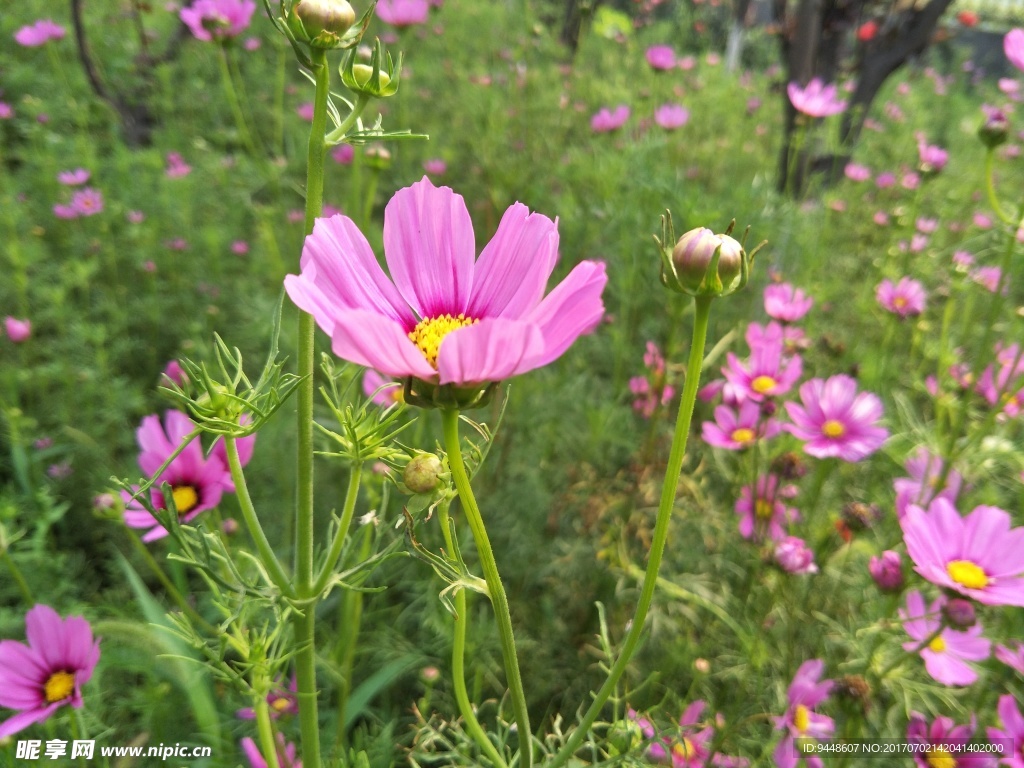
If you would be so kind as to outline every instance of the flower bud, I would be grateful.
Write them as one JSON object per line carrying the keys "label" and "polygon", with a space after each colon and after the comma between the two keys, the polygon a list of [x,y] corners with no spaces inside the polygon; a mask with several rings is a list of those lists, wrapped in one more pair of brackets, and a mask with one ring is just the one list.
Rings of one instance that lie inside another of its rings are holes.
{"label": "flower bud", "polygon": [[299,0],[292,7],[287,17],[290,31],[299,40],[307,43],[314,48],[332,49],[340,45],[345,34],[355,23],[356,17],[354,10],[347,0]]}
{"label": "flower bud", "polygon": [[[370,65],[364,64],[354,64],[353,69],[355,83],[360,87],[364,87],[370,80],[373,73],[373,69]],[[379,75],[381,86],[385,87],[389,84],[391,79],[387,72],[381,71]]]}
{"label": "flower bud", "polygon": [[986,118],[978,130],[978,136],[982,143],[989,149],[994,149],[1006,142],[1008,136],[1009,122],[1006,114],[1001,108],[982,106]]}
{"label": "flower bud", "polygon": [[901,557],[896,551],[887,550],[883,552],[881,557],[872,557],[869,563],[869,572],[881,591],[894,592],[902,588],[904,580]]}
{"label": "flower bud", "polygon": [[369,63],[355,63],[360,51],[354,49],[339,68],[341,78],[346,87],[357,93],[378,98],[385,98],[393,95],[397,92],[402,64],[402,56],[399,55],[397,66],[390,54],[382,49],[379,38],[371,52]]}
{"label": "flower bud", "polygon": [[369,167],[376,170],[385,170],[391,166],[391,154],[389,150],[383,146],[375,144],[366,147],[364,154],[364,159]]}
{"label": "flower bud", "polygon": [[942,613],[945,620],[950,627],[959,630],[966,630],[973,626],[976,622],[976,615],[974,605],[968,600],[961,598],[955,598],[949,600],[942,608]]}
{"label": "flower bud", "polygon": [[777,564],[786,572],[792,574],[810,574],[817,573],[818,569],[814,561],[814,552],[808,548],[804,540],[794,536],[788,536],[776,543],[774,555]]}
{"label": "flower bud", "polygon": [[716,252],[722,243],[721,239],[708,228],[701,227],[689,231],[678,240],[672,251],[672,261],[679,283],[685,288],[695,291],[700,289]]}
{"label": "flower bud", "polygon": [[429,493],[438,487],[444,470],[442,462],[436,455],[423,453],[416,456],[408,463],[403,471],[403,482],[410,491],[417,494]]}

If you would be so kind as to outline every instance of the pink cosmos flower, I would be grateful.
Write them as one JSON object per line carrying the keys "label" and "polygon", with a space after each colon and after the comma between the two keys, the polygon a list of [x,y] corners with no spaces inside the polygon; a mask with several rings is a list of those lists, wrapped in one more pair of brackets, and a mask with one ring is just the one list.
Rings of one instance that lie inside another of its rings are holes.
{"label": "pink cosmos flower", "polygon": [[804,317],[813,306],[814,300],[805,294],[803,290],[795,288],[786,282],[781,284],[769,284],[764,291],[764,305],[766,313],[771,317],[784,323],[796,322]]}
{"label": "pink cosmos flower", "polygon": [[978,212],[972,218],[974,225],[982,229],[990,229],[993,225],[993,221],[991,217],[986,214]]}
{"label": "pink cosmos flower", "polygon": [[187,25],[195,38],[202,41],[220,41],[237,36],[248,27],[256,7],[255,0],[195,0],[191,6],[182,9],[179,14],[180,20]]}
{"label": "pink cosmos flower", "polygon": [[[817,658],[803,662],[798,670],[787,692],[789,705],[785,715],[775,718],[775,728],[787,732],[773,754],[777,768],[795,768],[799,760],[794,738],[829,739],[834,731],[834,719],[812,711],[828,697],[833,685],[831,680],[820,680],[825,663]],[[805,761],[808,768],[822,768],[823,764],[819,756],[806,756]]]}
{"label": "pink cosmos flower", "polygon": [[763,342],[751,347],[751,353],[747,363],[743,363],[732,353],[727,354],[727,365],[721,369],[727,380],[743,393],[744,397],[759,402],[783,394],[789,390],[802,374],[802,359],[795,355],[784,362],[784,344],[780,334],[778,338],[765,338]]}
{"label": "pink cosmos flower", "polygon": [[871,170],[866,166],[850,162],[846,165],[844,169],[845,176],[852,181],[859,182],[865,181],[871,177]]}
{"label": "pink cosmos flower", "polygon": [[0,725],[0,738],[6,738],[33,724],[47,719],[63,705],[69,704],[74,708],[82,708],[81,686],[90,679],[100,656],[99,641],[94,642],[90,624],[80,616],[71,616],[63,619],[49,606],[37,604],[25,616],[27,645],[11,640],[0,641],[0,706],[20,711]]}
{"label": "pink cosmos flower", "polygon": [[930,234],[936,231],[938,227],[938,219],[921,217],[916,220],[915,226],[918,232],[925,234]]}
{"label": "pink cosmos flower", "polygon": [[66,32],[65,28],[49,19],[42,19],[31,25],[22,27],[15,33],[14,38],[17,43],[25,47],[36,47],[41,46],[51,40],[60,40],[65,36]]}
{"label": "pink cosmos flower", "polygon": [[907,634],[913,639],[902,646],[908,653],[918,650],[925,664],[926,671],[934,679],[946,686],[964,686],[973,684],[979,676],[968,661],[982,661],[990,656],[991,642],[981,636],[982,626],[977,624],[962,632],[946,627],[922,649],[920,644],[935,633],[942,624],[940,612],[947,599],[941,595],[926,610],[924,598],[919,591],[915,590],[907,594],[906,609],[898,612]]}
{"label": "pink cosmos flower", "polygon": [[67,220],[78,218],[80,214],[72,205],[58,204],[53,205],[53,212],[56,217],[60,219]]}
{"label": "pink cosmos flower", "polygon": [[928,173],[941,171],[946,165],[948,161],[948,152],[942,148],[936,145],[930,145],[922,140],[918,145],[920,164],[922,170]]}
{"label": "pink cosmos flower", "polygon": [[908,171],[902,174],[900,180],[901,186],[908,190],[916,190],[920,184],[920,177],[917,173]]}
{"label": "pink cosmos flower", "polygon": [[182,155],[176,152],[169,152],[166,157],[166,162],[165,175],[169,178],[178,178],[186,176],[191,173],[192,167],[184,161]]}
{"label": "pink cosmos flower", "polygon": [[1016,28],[1008,32],[1004,37],[1004,51],[1006,56],[1010,63],[1018,69],[1024,70],[1024,29]]}
{"label": "pink cosmos flower", "polygon": [[818,568],[814,562],[814,554],[803,539],[793,536],[786,536],[775,544],[774,556],[777,563],[785,572],[792,574],[812,574],[818,572]]}
{"label": "pink cosmos flower", "polygon": [[430,6],[427,0],[379,0],[376,9],[376,15],[384,22],[396,27],[406,27],[421,24],[427,21]]}
{"label": "pink cosmos flower", "polygon": [[976,389],[990,406],[1000,406],[1002,416],[1013,418],[1019,414],[1024,406],[1024,351],[1017,343],[1004,347],[997,345],[995,363],[999,366],[997,372],[994,364],[987,365],[979,378]]}
{"label": "pink cosmos flower", "polygon": [[986,728],[986,734],[990,742],[1002,742],[1006,747],[1002,754],[1001,764],[1010,768],[1024,768],[1024,718],[1012,695],[1007,694],[1000,697],[997,707],[997,713],[1003,728],[990,727]]}
{"label": "pink cosmos flower", "polygon": [[921,283],[908,277],[902,277],[896,285],[891,280],[885,279],[876,289],[876,300],[886,310],[903,318],[920,315],[924,311],[926,299],[926,293]]}
{"label": "pink cosmos flower", "polygon": [[[985,266],[977,268],[970,273],[970,278],[990,292],[995,294],[999,289],[999,284],[1001,279],[1002,273],[1000,268],[996,266]],[[1004,292],[1007,287],[1004,282]]]}
{"label": "pink cosmos flower", "polygon": [[670,104],[663,104],[655,110],[655,123],[660,127],[667,130],[672,130],[686,125],[689,119],[689,110],[678,104]]}
{"label": "pink cosmos flower", "polygon": [[995,658],[1002,663],[1016,670],[1019,674],[1024,675],[1024,643],[1015,640],[1011,646],[996,645],[994,653]]}
{"label": "pink cosmos flower", "polygon": [[31,321],[27,319],[18,319],[11,316],[6,316],[4,322],[6,333],[11,342],[16,343],[22,343],[30,338],[32,328]]}
{"label": "pink cosmos flower", "polygon": [[904,581],[901,558],[898,552],[887,550],[882,553],[881,557],[872,556],[869,562],[869,571],[872,578],[880,589],[887,592],[895,592],[902,588]]}
{"label": "pink cosmos flower", "polygon": [[304,102],[296,108],[296,112],[300,118],[307,122],[312,122],[314,115],[314,104],[311,102]]}
{"label": "pink cosmos flower", "polygon": [[559,357],[581,335],[594,330],[604,313],[601,295],[607,279],[603,262],[583,261],[546,297],[541,298],[558,255],[557,223],[517,202],[505,212],[494,236],[475,261],[473,228],[463,198],[446,187],[436,188],[427,177],[396,193],[385,209],[384,248],[391,279],[382,271],[368,243],[353,221],[341,215],[318,220],[302,251],[302,274],[285,277],[285,289],[295,304],[313,315],[321,329],[331,337],[333,350],[338,356],[396,378],[409,378],[465,388],[503,379],[546,365]]}
{"label": "pink cosmos flower", "polygon": [[908,724],[906,737],[909,744],[914,745],[913,760],[917,768],[934,768],[939,765],[945,768],[992,767],[995,759],[991,754],[965,750],[964,745],[970,742],[975,730],[975,723],[973,715],[969,724],[956,726],[950,718],[938,716],[929,727],[924,715],[913,711]]}
{"label": "pink cosmos flower", "polygon": [[[716,729],[711,725],[700,728],[701,715],[706,707],[705,701],[697,700],[689,705],[682,714],[679,721],[680,734],[674,738],[662,737],[649,745],[646,755],[655,762],[669,764],[674,768],[703,768],[710,765],[719,768],[744,768],[750,763],[744,758],[735,757],[712,753],[710,749]],[[655,739],[655,729],[647,718],[638,718],[634,711],[630,714],[638,724],[647,739]]]}
{"label": "pink cosmos flower", "polygon": [[749,485],[742,487],[740,496],[735,505],[735,512],[740,515],[739,532],[743,538],[761,540],[766,537],[778,541],[786,536],[784,525],[800,518],[799,514],[795,509],[787,507],[783,500],[792,498],[797,492],[796,486],[790,485],[780,486],[779,477],[773,474],[758,477],[756,498],[754,498]]}
{"label": "pink cosmos flower", "polygon": [[13,108],[6,102],[0,101],[0,119],[4,119],[4,120],[12,118],[14,114]]}
{"label": "pink cosmos flower", "polygon": [[180,387],[186,386],[189,382],[189,378],[177,359],[172,359],[167,364],[161,374],[160,384],[163,386],[176,385]]}
{"label": "pink cosmos flower", "polygon": [[693,69],[696,65],[696,59],[694,56],[689,55],[679,58],[678,66],[681,70],[688,71]]}
{"label": "pink cosmos flower", "polygon": [[647,62],[653,69],[663,71],[675,68],[676,64],[675,52],[671,46],[665,45],[655,45],[650,47],[646,50],[645,57]]}
{"label": "pink cosmos flower", "polygon": [[250,250],[250,247],[248,242],[244,240],[237,240],[232,242],[230,249],[231,249],[232,253],[240,256],[248,254]]}
{"label": "pink cosmos flower", "polygon": [[340,164],[345,165],[351,164],[353,161],[355,153],[354,147],[349,144],[341,144],[331,152],[331,156],[334,161]]}
{"label": "pink cosmos flower", "polygon": [[[286,743],[283,733],[276,733],[278,761],[280,768],[302,768],[302,760],[296,758],[296,746],[292,743]],[[244,737],[240,743],[242,750],[250,764],[251,768],[268,768],[268,763],[254,741],[248,737]]]}
{"label": "pink cosmos flower", "polygon": [[133,224],[138,224],[145,220],[145,214],[141,211],[135,210],[131,210],[127,212],[126,217],[129,222]]}
{"label": "pink cosmos flower", "polygon": [[821,118],[836,114],[844,111],[847,105],[847,101],[840,101],[837,97],[837,90],[835,84],[824,85],[820,78],[814,78],[802,89],[797,82],[790,82],[787,87],[787,92],[790,100],[796,110],[812,117]]}
{"label": "pink cosmos flower", "polygon": [[[295,715],[298,711],[297,688],[297,678],[293,675],[286,690],[281,684],[283,682],[279,679],[275,681],[275,688],[270,691],[267,696],[271,718],[276,719],[283,715]],[[250,707],[237,710],[236,715],[239,719],[252,720],[256,719],[256,714],[254,709]]]}
{"label": "pink cosmos flower", "polygon": [[742,450],[755,445],[757,441],[770,439],[781,432],[781,425],[771,418],[761,421],[761,407],[756,403],[747,399],[740,406],[738,411],[723,405],[715,408],[715,422],[702,422],[702,439],[710,445],[730,450]]}
{"label": "pink cosmos flower", "polygon": [[261,39],[257,37],[249,37],[244,41],[243,46],[245,50],[250,52],[258,50],[261,47],[262,43]]}
{"label": "pink cosmos flower", "polygon": [[909,554],[919,574],[936,585],[954,590],[983,604],[1024,606],[1024,527],[1012,528],[1010,515],[1002,509],[991,506],[979,506],[963,519],[947,498],[940,497],[933,500],[926,511],[919,506],[911,505],[900,522]]}
{"label": "pink cosmos flower", "polygon": [[101,192],[91,188],[85,188],[76,191],[73,193],[70,204],[71,208],[76,211],[79,216],[90,216],[98,214],[102,212],[104,207],[104,200]]}
{"label": "pink cosmos flower", "polygon": [[889,188],[895,185],[896,181],[895,173],[885,172],[878,175],[875,181],[877,188],[882,189]]}
{"label": "pink cosmos flower", "polygon": [[888,436],[887,430],[877,425],[883,414],[882,402],[876,395],[866,392],[858,393],[856,381],[848,376],[840,374],[826,380],[814,379],[803,384],[800,389],[801,404],[786,402],[785,407],[793,423],[784,428],[803,442],[805,452],[818,458],[836,457],[849,462],[859,461],[877,450]]}
{"label": "pink cosmos flower", "polygon": [[877,211],[873,216],[873,220],[876,225],[881,226],[888,226],[890,222],[889,215],[883,211]]}
{"label": "pink cosmos flower", "polygon": [[60,184],[71,186],[80,186],[88,181],[91,175],[89,171],[81,168],[71,171],[66,171],[58,173],[57,178]]}
{"label": "pink cosmos flower", "polygon": [[606,108],[602,108],[591,117],[591,127],[594,132],[600,133],[613,131],[619,128],[626,123],[630,116],[631,112],[630,108],[626,105],[619,105],[613,111]]}
{"label": "pink cosmos flower", "polygon": [[928,506],[933,499],[942,497],[955,504],[962,485],[962,475],[952,467],[948,472],[944,483],[940,488],[939,483],[944,467],[944,463],[941,457],[935,456],[924,446],[920,446],[904,465],[910,477],[894,479],[894,489],[897,493],[895,506],[898,517],[902,519],[908,507],[912,504],[919,506]]}
{"label": "pink cosmos flower", "polygon": [[384,376],[371,369],[367,369],[363,376],[362,385],[363,393],[374,403],[385,408],[395,404],[404,402],[404,393],[402,384]]}

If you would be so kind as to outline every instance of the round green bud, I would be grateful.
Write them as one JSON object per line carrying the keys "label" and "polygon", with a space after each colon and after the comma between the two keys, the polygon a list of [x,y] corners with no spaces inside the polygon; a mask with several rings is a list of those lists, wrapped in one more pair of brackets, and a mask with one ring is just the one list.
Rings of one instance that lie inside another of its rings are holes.
{"label": "round green bud", "polygon": [[745,253],[742,245],[728,234],[717,235],[721,242],[721,248],[718,266],[718,276],[721,281],[724,290],[728,290],[740,277],[745,257]]}
{"label": "round green bud", "polygon": [[692,292],[699,289],[712,262],[715,253],[722,241],[720,236],[714,234],[710,229],[702,227],[691,230],[680,237],[672,251],[672,261],[676,276],[682,287]]}
{"label": "round green bud", "polygon": [[[301,24],[301,30],[308,41],[314,42],[333,43],[355,23],[356,17],[354,10],[347,0],[300,0],[292,8],[293,15]],[[293,32],[298,31],[293,24]]]}
{"label": "round green bud", "polygon": [[419,454],[408,463],[403,471],[403,482],[410,491],[417,494],[424,493],[429,493],[437,488],[441,481],[441,477],[444,471],[443,464],[435,454]]}
{"label": "round green bud", "polygon": [[[354,78],[358,87],[364,87],[370,82],[373,72],[373,67],[366,64],[354,64],[352,68]],[[379,74],[380,80],[380,85],[383,90],[391,81],[390,75],[382,69]]]}

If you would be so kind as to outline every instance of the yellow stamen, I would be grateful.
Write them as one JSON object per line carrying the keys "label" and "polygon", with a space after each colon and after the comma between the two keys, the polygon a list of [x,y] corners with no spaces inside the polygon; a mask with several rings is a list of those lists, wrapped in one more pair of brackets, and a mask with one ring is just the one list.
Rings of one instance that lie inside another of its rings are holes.
{"label": "yellow stamen", "polygon": [[904,307],[908,304],[907,298],[900,296],[893,299],[893,306],[900,309]]}
{"label": "yellow stamen", "polygon": [[944,747],[938,746],[928,749],[926,756],[926,762],[930,768],[956,768],[957,761]]}
{"label": "yellow stamen", "polygon": [[71,696],[74,690],[75,682],[74,674],[66,671],[59,671],[54,673],[49,677],[44,685],[44,693],[47,703],[53,703],[61,701]]}
{"label": "yellow stamen", "polygon": [[956,560],[948,563],[946,569],[951,579],[957,583],[969,589],[982,589],[988,585],[989,580],[982,568],[972,562],[964,560]]}
{"label": "yellow stamen", "polygon": [[685,737],[683,737],[682,741],[675,744],[672,749],[673,756],[683,759],[691,758],[696,756],[696,749],[691,740]]}
{"label": "yellow stamen", "polygon": [[432,367],[436,369],[440,344],[449,333],[457,329],[478,323],[478,319],[468,318],[461,312],[457,317],[447,314],[421,320],[412,331],[408,333],[409,339],[418,347]]}
{"label": "yellow stamen", "polygon": [[291,700],[281,697],[273,700],[270,704],[271,708],[279,712],[289,709],[291,705]]}
{"label": "yellow stamen", "polygon": [[751,387],[757,394],[765,394],[778,386],[778,382],[772,377],[766,375],[762,375],[755,378],[751,383]]}
{"label": "yellow stamen", "polygon": [[827,420],[822,426],[822,431],[825,436],[831,438],[837,438],[842,436],[846,431],[845,425],[836,420]]}
{"label": "yellow stamen", "polygon": [[738,428],[731,433],[731,438],[734,442],[743,444],[752,442],[754,440],[755,434],[753,430],[746,428]]}
{"label": "yellow stamen", "polygon": [[808,709],[805,705],[797,705],[794,712],[793,719],[793,723],[799,734],[805,734],[810,726],[810,713]]}
{"label": "yellow stamen", "polygon": [[180,516],[186,514],[197,506],[199,502],[199,496],[195,488],[190,485],[172,487],[172,494],[174,502]]}
{"label": "yellow stamen", "polygon": [[394,402],[399,403],[405,403],[404,394],[404,387],[399,386],[392,388],[391,395]]}
{"label": "yellow stamen", "polygon": [[774,512],[773,503],[763,499],[758,499],[754,505],[754,509],[756,517],[763,520],[771,518]]}
{"label": "yellow stamen", "polygon": [[945,651],[946,647],[946,644],[944,640],[940,635],[931,641],[928,645],[929,649],[937,653],[941,653]]}

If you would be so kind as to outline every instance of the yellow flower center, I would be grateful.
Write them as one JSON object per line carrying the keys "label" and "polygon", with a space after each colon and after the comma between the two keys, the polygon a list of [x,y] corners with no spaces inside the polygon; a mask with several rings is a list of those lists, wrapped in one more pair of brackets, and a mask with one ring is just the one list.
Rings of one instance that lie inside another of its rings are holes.
{"label": "yellow flower center", "polygon": [[404,387],[400,386],[393,388],[391,392],[391,397],[395,403],[404,403]]}
{"label": "yellow flower center", "polygon": [[763,520],[771,518],[774,510],[772,502],[762,499],[758,499],[754,505],[754,509],[756,517]]}
{"label": "yellow flower center", "polygon": [[765,375],[762,375],[755,378],[751,383],[751,388],[759,394],[763,394],[767,393],[778,386],[776,380],[769,376]]}
{"label": "yellow flower center", "polygon": [[894,307],[898,308],[902,308],[906,306],[908,302],[905,297],[900,296],[893,299],[893,303]]}
{"label": "yellow flower center", "polygon": [[74,689],[75,681],[74,674],[66,671],[59,671],[52,674],[47,680],[44,686],[44,693],[47,703],[55,703],[70,697]]}
{"label": "yellow flower center", "polygon": [[951,579],[957,583],[969,589],[982,589],[988,585],[989,580],[982,568],[972,562],[963,560],[956,560],[948,563],[946,569]]}
{"label": "yellow flower center", "polygon": [[743,444],[752,442],[755,436],[754,431],[747,428],[738,428],[731,433],[731,438],[734,442]]}
{"label": "yellow flower center", "polygon": [[290,700],[284,697],[280,697],[273,700],[270,705],[272,709],[281,712],[290,708],[291,704]]}
{"label": "yellow flower center", "polygon": [[956,768],[957,761],[944,747],[938,746],[928,749],[926,759],[927,764],[931,768]]}
{"label": "yellow flower center", "polygon": [[793,717],[793,723],[800,734],[805,734],[810,726],[810,714],[808,708],[804,705],[797,705]]}
{"label": "yellow flower center", "polygon": [[841,422],[831,419],[824,422],[822,426],[822,431],[825,436],[831,438],[837,438],[842,436],[846,431],[846,427]]}
{"label": "yellow flower center", "polygon": [[940,635],[931,641],[928,645],[929,649],[937,653],[941,653],[945,651],[946,647],[946,644],[944,640]]}
{"label": "yellow flower center", "polygon": [[478,319],[468,318],[461,312],[457,317],[447,314],[421,320],[408,335],[409,339],[418,347],[432,367],[436,369],[439,350],[442,341],[452,331],[477,323]]}
{"label": "yellow flower center", "polygon": [[681,742],[676,743],[672,748],[673,756],[683,759],[691,758],[696,756],[696,749],[693,744],[688,738],[684,737]]}
{"label": "yellow flower center", "polygon": [[172,487],[172,494],[174,502],[180,516],[186,514],[197,506],[199,502],[199,496],[195,488],[190,485]]}

